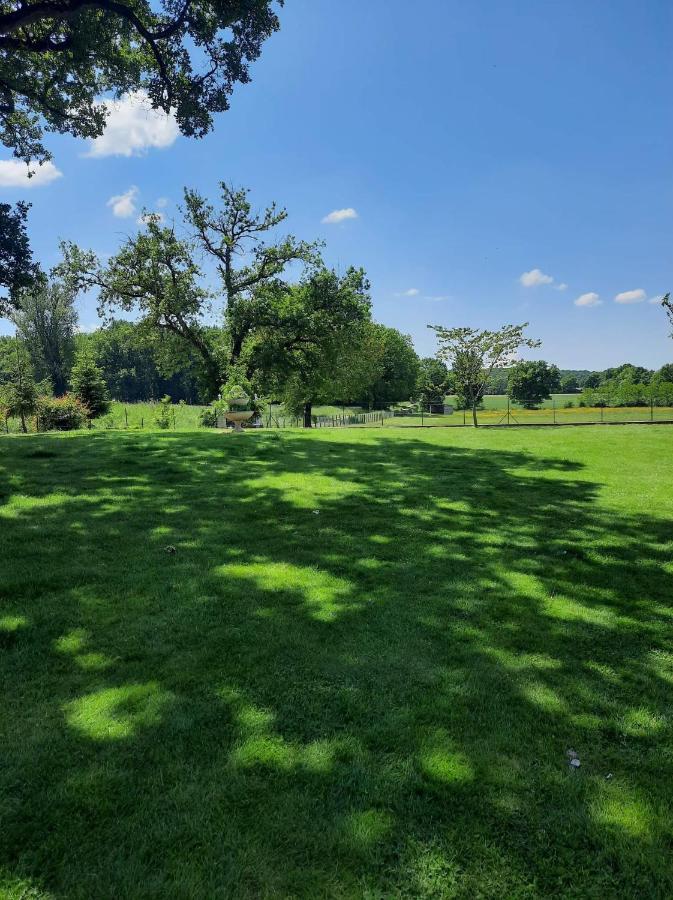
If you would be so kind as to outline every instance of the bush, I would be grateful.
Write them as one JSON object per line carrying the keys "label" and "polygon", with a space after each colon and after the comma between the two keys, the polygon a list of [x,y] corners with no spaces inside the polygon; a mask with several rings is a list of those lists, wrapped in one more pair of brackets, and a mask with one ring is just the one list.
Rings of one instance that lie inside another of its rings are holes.
{"label": "bush", "polygon": [[564,408],[568,409],[570,408],[574,408],[574,402],[572,401],[566,401],[564,404]]}
{"label": "bush", "polygon": [[155,418],[155,424],[161,429],[166,430],[170,428],[171,420],[171,399],[169,395],[165,395],[159,402],[159,406]]}
{"label": "bush", "polygon": [[38,402],[37,411],[37,418],[39,431],[67,431],[74,430],[84,427],[89,417],[89,410],[78,398],[71,394],[67,394],[61,397],[41,397]]}
{"label": "bush", "polygon": [[205,427],[213,428],[217,427],[217,410],[212,407],[208,407],[200,412],[198,421],[200,426]]}

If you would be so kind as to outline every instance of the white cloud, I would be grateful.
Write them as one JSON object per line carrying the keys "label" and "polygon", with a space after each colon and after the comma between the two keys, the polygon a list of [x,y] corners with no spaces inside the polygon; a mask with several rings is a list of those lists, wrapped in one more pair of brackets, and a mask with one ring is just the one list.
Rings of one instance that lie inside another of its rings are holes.
{"label": "white cloud", "polygon": [[157,208],[164,208],[168,205],[169,201],[169,199],[165,197],[160,197],[156,200],[156,204]]}
{"label": "white cloud", "polygon": [[354,208],[345,208],[343,209],[333,210],[321,220],[323,224],[337,224],[350,219],[354,219],[358,218],[358,214]]}
{"label": "white cloud", "polygon": [[555,284],[555,289],[559,291],[563,291],[567,290],[568,286],[568,284],[564,282],[563,282],[556,285]]}
{"label": "white cloud", "polygon": [[127,157],[141,155],[149,148],[162,148],[170,146],[178,137],[179,129],[174,116],[152,108],[147,93],[141,90],[126,94],[119,100],[106,99],[101,102],[107,109],[107,118],[104,134],[90,141],[90,148],[85,155],[91,157],[102,157],[114,155]]}
{"label": "white cloud", "polygon": [[581,295],[574,301],[574,304],[579,307],[591,307],[599,305],[602,303],[597,293],[593,292],[589,292]]}
{"label": "white cloud", "polygon": [[159,224],[164,224],[165,218],[163,214],[159,212],[144,212],[136,220],[138,225],[144,225],[151,221],[155,221]]}
{"label": "white cloud", "polygon": [[18,160],[0,160],[0,187],[13,187],[32,188],[47,184],[61,177],[62,173],[50,160],[40,164],[33,162],[29,164]]}
{"label": "white cloud", "polygon": [[553,277],[544,273],[539,268],[535,268],[527,272],[522,273],[519,279],[520,283],[525,287],[533,287],[545,284],[550,284],[554,281]]}
{"label": "white cloud", "polygon": [[135,199],[138,194],[138,187],[132,186],[124,193],[110,197],[106,205],[112,208],[113,213],[116,217],[123,218],[128,218],[132,216],[136,213],[137,208],[135,204]]}
{"label": "white cloud", "polygon": [[451,299],[450,295],[427,295],[422,299],[429,301],[437,302],[442,301],[446,301]]}
{"label": "white cloud", "polygon": [[661,294],[652,297],[648,299],[648,303],[653,304],[661,304],[663,298],[663,294]]}
{"label": "white cloud", "polygon": [[614,299],[616,303],[623,304],[629,304],[643,302],[646,298],[646,292],[642,289],[635,289],[633,290],[625,291],[617,294]]}

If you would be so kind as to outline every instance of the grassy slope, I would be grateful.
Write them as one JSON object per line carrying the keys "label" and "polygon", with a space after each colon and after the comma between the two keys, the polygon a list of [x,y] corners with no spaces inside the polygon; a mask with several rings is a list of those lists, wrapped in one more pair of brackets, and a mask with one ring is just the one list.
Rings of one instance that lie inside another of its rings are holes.
{"label": "grassy slope", "polygon": [[[670,428],[418,432],[352,430],[245,434],[99,433],[0,438],[0,747],[0,896],[13,898],[258,897],[661,897],[673,895],[673,769],[671,715],[673,672],[673,506]],[[571,773],[564,753],[572,747],[581,755],[581,770]]]}

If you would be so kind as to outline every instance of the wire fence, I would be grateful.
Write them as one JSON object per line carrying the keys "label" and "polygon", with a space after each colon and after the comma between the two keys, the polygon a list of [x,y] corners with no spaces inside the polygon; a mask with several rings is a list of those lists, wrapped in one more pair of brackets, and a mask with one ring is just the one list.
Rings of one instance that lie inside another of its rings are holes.
{"label": "wire fence", "polygon": [[[547,407],[527,409],[507,403],[499,408],[482,408],[477,410],[477,424],[482,427],[573,426],[608,424],[673,424],[673,406],[656,404],[623,406],[580,406],[568,403],[558,403],[553,399]],[[400,428],[418,427],[429,428],[473,427],[472,410],[446,408],[443,413],[418,405],[396,410],[391,409],[313,415],[310,422],[313,428],[373,427]],[[134,410],[133,405],[124,406],[121,413],[91,422],[88,427],[97,430],[132,431],[157,430],[158,426],[154,415],[148,414],[147,403]],[[267,409],[245,426],[260,429],[301,429],[304,424],[302,417],[289,416],[277,411]],[[205,428],[198,422],[198,413],[202,408],[174,405],[170,410],[168,419],[162,427],[171,430],[190,431]],[[0,431],[7,433],[20,433],[20,420],[3,417],[0,421]],[[39,429],[39,424],[34,418],[28,421],[28,429],[31,433]]]}
{"label": "wire fence", "polygon": [[[601,405],[593,407],[559,404],[553,400],[547,407],[527,409],[507,403],[501,408],[482,408],[477,410],[477,425],[507,427],[507,426],[560,425],[572,426],[604,424],[622,424],[673,423],[673,407],[655,404],[611,407]],[[440,413],[432,413],[426,408],[420,407],[416,410],[399,412],[392,421],[385,424],[399,427],[471,427],[474,423],[471,409]]]}
{"label": "wire fence", "polygon": [[[394,416],[393,411],[386,409],[357,413],[347,413],[327,415],[320,414],[311,416],[312,427],[316,428],[335,427],[346,427],[360,425],[381,425]],[[258,427],[273,428],[294,428],[303,427],[303,417],[290,417],[269,412],[255,423]]]}

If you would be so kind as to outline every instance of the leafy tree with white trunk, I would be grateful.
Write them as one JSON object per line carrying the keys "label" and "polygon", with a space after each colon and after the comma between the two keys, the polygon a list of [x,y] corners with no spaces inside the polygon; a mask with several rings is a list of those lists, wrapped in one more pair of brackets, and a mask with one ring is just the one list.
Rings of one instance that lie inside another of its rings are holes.
{"label": "leafy tree with white trunk", "polygon": [[478,427],[477,408],[485,389],[488,380],[495,369],[511,366],[515,362],[519,349],[523,347],[536,348],[541,345],[541,341],[525,337],[524,332],[529,323],[518,325],[505,325],[495,331],[462,327],[448,328],[437,325],[427,326],[436,332],[439,346],[436,356],[448,364],[452,371],[457,392],[465,397],[472,411],[474,427]]}

